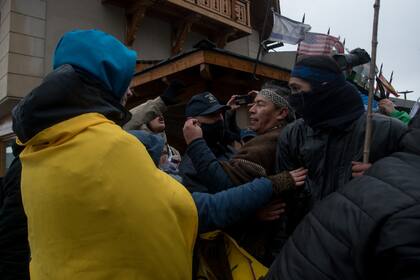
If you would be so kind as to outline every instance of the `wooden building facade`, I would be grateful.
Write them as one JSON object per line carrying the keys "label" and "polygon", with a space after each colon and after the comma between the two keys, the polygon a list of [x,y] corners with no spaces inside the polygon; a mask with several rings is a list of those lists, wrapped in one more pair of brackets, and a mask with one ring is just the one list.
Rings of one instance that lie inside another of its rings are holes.
{"label": "wooden building facade", "polygon": [[265,60],[258,65],[255,80],[252,75],[264,19],[267,8],[280,9],[280,0],[87,0],[0,0],[0,177],[4,174],[12,158],[10,145],[14,140],[11,117],[11,109],[33,88],[40,84],[44,76],[51,71],[52,56],[56,44],[61,36],[68,30],[98,28],[113,35],[138,52],[137,72],[131,84],[136,95],[127,103],[130,108],[148,99],[160,95],[170,80],[174,78],[183,80],[188,88],[181,97],[182,103],[170,108],[167,114],[168,135],[176,142],[181,142],[180,128],[184,121],[184,110],[185,104],[191,96],[205,90],[211,91],[222,101],[226,101],[233,94],[243,94],[250,90],[259,88],[266,80],[288,81],[289,71]]}

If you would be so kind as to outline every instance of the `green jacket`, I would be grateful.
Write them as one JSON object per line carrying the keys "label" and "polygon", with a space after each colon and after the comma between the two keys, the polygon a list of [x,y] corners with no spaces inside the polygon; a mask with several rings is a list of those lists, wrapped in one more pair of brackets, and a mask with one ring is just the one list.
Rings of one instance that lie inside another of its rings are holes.
{"label": "green jacket", "polygon": [[400,111],[396,110],[389,115],[392,117],[398,119],[403,122],[403,123],[408,124],[410,120],[410,119],[409,115],[406,112],[402,111]]}

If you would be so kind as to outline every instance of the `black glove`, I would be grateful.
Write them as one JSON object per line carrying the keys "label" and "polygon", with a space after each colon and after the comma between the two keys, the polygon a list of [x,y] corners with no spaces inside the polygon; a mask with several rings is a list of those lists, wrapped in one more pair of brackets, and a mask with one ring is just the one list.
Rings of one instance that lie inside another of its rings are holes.
{"label": "black glove", "polygon": [[178,103],[177,96],[185,87],[185,85],[182,81],[178,80],[173,80],[165,90],[164,92],[161,96],[162,101],[168,106],[171,105]]}

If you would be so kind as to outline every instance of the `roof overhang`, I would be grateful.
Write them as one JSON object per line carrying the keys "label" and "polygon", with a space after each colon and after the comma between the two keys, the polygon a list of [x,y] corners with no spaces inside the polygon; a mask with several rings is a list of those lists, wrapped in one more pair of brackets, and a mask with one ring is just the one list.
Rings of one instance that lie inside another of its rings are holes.
{"label": "roof overhang", "polygon": [[[138,65],[138,71],[132,79],[131,87],[135,95],[129,99],[127,106],[131,108],[163,93],[169,82],[174,79],[179,79],[185,83],[186,89],[178,95],[179,104],[170,106],[165,114],[166,134],[176,148],[183,150],[185,145],[182,133],[182,127],[185,121],[185,105],[193,95],[206,91],[210,91],[222,102],[226,102],[233,94],[245,94],[252,90],[259,90],[264,82],[274,80],[284,85],[289,81],[290,71],[281,67],[264,62],[258,62],[255,79],[253,75],[256,59],[240,55],[221,49],[214,48],[212,49],[196,49],[170,58],[150,66],[150,62],[144,62]],[[243,114],[247,114],[246,107]]]}
{"label": "roof overhang", "polygon": [[222,101],[227,101],[232,94],[245,94],[251,90],[259,89],[264,82],[274,80],[284,84],[288,82],[290,75],[290,70],[265,62],[259,61],[255,73],[255,78],[253,74],[256,62],[256,59],[241,55],[221,49],[215,48],[209,49],[195,49],[172,57],[151,66],[146,62],[137,65],[137,72],[132,79],[131,86],[135,96],[129,100],[128,107],[130,108],[143,102],[148,99],[161,95],[171,79],[178,79],[184,82],[187,86],[186,90],[179,97],[181,103],[185,103],[191,96],[204,91],[210,91],[214,94]]}
{"label": "roof overhang", "polygon": [[[201,65],[213,65],[250,74],[251,79],[256,63],[256,59],[240,55],[227,51],[219,49],[214,49],[204,50],[198,49],[175,56],[136,73],[132,81],[132,87],[134,88],[142,85],[174,74]],[[290,70],[268,63],[259,61],[255,74],[257,78],[262,78],[288,82],[290,75]]]}

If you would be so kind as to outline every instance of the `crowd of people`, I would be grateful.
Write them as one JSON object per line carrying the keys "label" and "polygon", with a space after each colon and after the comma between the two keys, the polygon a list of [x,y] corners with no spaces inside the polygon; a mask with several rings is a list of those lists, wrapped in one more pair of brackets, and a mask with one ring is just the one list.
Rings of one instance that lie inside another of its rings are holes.
{"label": "crowd of people", "polygon": [[249,128],[231,128],[240,104],[238,95],[233,95],[226,104],[221,104],[211,92],[197,92],[186,105],[183,134],[187,148],[182,156],[166,136],[165,110],[176,103],[185,85],[174,79],[161,95],[128,111],[125,106],[132,93],[129,87],[135,69],[136,54],[112,36],[97,30],[67,32],[60,40],[55,51],[52,72],[13,109],[13,129],[17,138],[13,148],[15,158],[1,183],[0,202],[0,277],[4,279],[291,279],[420,279],[420,177],[420,115],[411,118],[396,109],[390,100],[380,101],[381,113],[373,114],[369,163],[362,163],[364,138],[366,130],[366,112],[359,92],[345,77],[334,59],[328,56],[310,56],[299,59],[291,72],[288,87],[271,82],[247,94]]}

